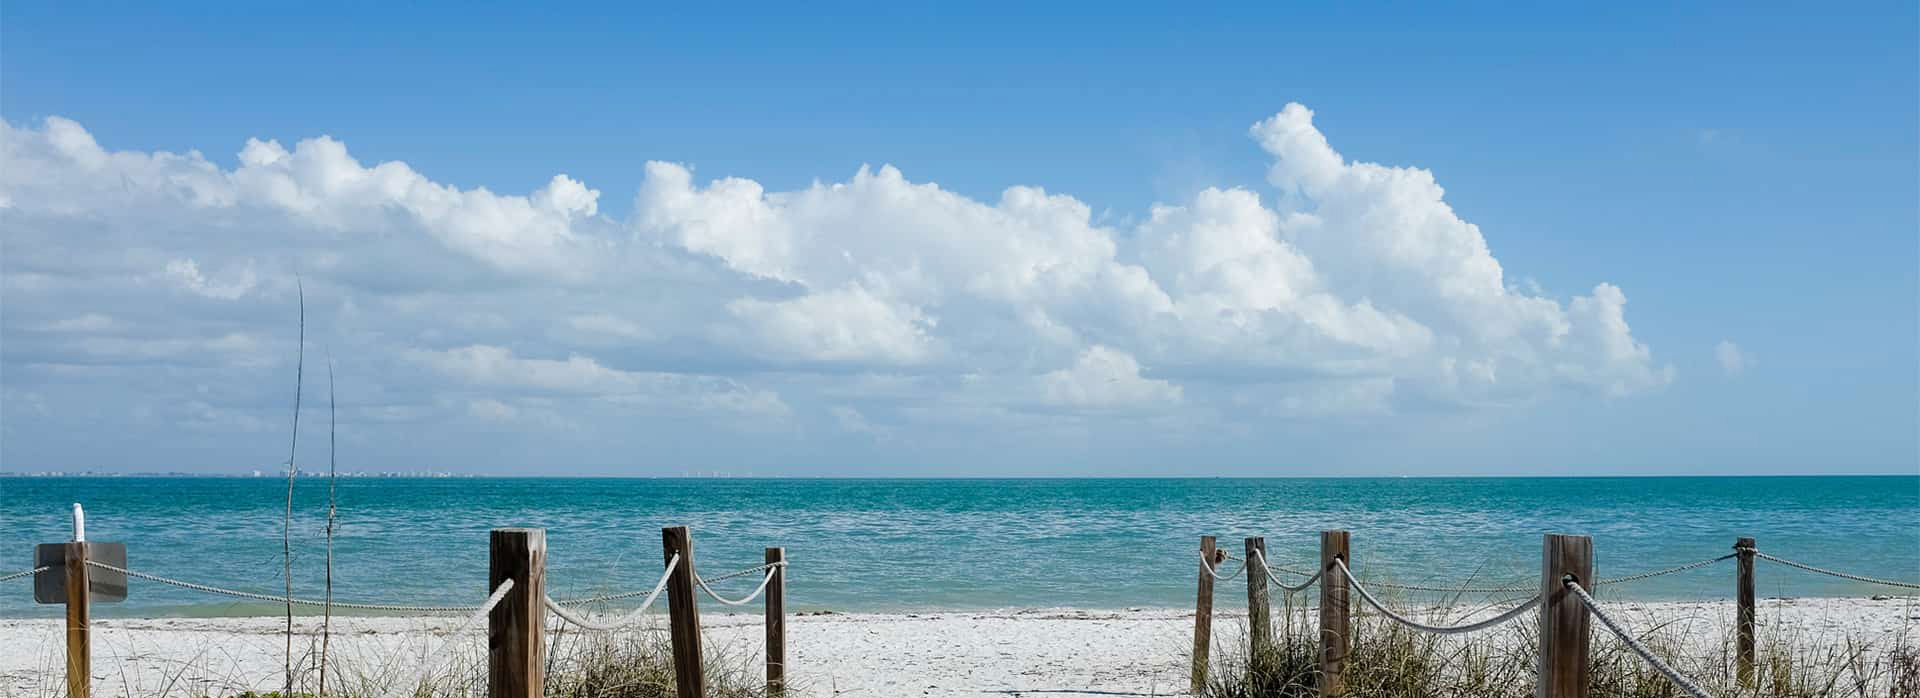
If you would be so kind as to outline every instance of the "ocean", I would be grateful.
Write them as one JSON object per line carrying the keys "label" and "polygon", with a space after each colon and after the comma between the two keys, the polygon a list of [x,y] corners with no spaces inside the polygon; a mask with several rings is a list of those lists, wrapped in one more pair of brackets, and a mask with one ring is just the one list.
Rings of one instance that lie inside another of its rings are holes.
{"label": "ocean", "polygon": [[[864,612],[1042,608],[1188,607],[1193,601],[1199,536],[1210,533],[1237,556],[1244,536],[1263,535],[1275,565],[1312,568],[1320,529],[1352,530],[1353,569],[1360,578],[1424,585],[1535,583],[1543,532],[1591,535],[1600,577],[1622,576],[1722,555],[1743,535],[1773,555],[1880,578],[1920,581],[1920,476],[1815,477],[1269,479],[803,479],[340,478],[334,576],[336,600],[429,605],[477,604],[487,593],[487,531],[498,526],[547,529],[549,594],[562,598],[649,588],[662,566],[660,527],[691,525],[699,571],[708,576],[759,564],[768,545],[788,549],[790,609]],[[71,502],[86,505],[89,540],[124,542],[135,570],[242,590],[281,593],[283,478],[129,477],[0,477],[0,561],[0,575],[30,567],[34,544],[67,540]],[[135,580],[126,603],[95,605],[95,617],[275,614],[280,606],[227,599]],[[327,481],[299,479],[293,524],[295,596],[322,595]],[[1729,598],[1734,592],[1734,567],[1726,564],[1602,589],[1608,597],[1646,600]],[[1897,591],[1762,563],[1757,581],[1761,596],[1851,596]],[[0,615],[57,616],[61,607],[33,605],[30,583],[22,578],[0,585]],[[721,593],[745,593],[755,582],[749,575],[718,584]],[[1242,587],[1223,582],[1218,593],[1229,599]]]}

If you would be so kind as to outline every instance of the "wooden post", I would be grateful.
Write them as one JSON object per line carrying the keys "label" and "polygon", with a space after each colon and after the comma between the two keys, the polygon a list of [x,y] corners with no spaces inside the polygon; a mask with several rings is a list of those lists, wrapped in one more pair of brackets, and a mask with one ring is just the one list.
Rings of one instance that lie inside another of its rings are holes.
{"label": "wooden post", "polygon": [[1210,651],[1214,577],[1208,570],[1216,556],[1216,540],[1214,536],[1201,536],[1200,561],[1196,601],[1195,624],[1191,671],[1191,695],[1201,695],[1206,687]]}
{"label": "wooden post", "polygon": [[[770,568],[772,579],[765,590],[766,671],[767,695],[771,698],[777,698],[784,695],[786,652],[784,615],[785,565]],[[765,562],[769,564],[784,563],[786,559],[783,547],[770,547],[765,549]]]}
{"label": "wooden post", "polygon": [[1264,537],[1250,537],[1245,539],[1247,599],[1248,607],[1251,660],[1250,664],[1257,672],[1268,657],[1271,640],[1270,605],[1265,567],[1259,568],[1251,567],[1256,560],[1265,562]]}
{"label": "wooden post", "polygon": [[1751,685],[1755,662],[1755,591],[1754,566],[1756,543],[1754,538],[1744,537],[1738,539],[1735,546],[1737,559],[1737,677],[1740,684],[1744,686]]}
{"label": "wooden post", "polygon": [[1321,533],[1321,568],[1319,621],[1320,651],[1320,697],[1333,698],[1345,695],[1344,670],[1350,646],[1350,615],[1348,578],[1333,561],[1338,560],[1347,565],[1351,565],[1349,532],[1344,530],[1326,530]]}
{"label": "wooden post", "polygon": [[693,546],[689,529],[684,526],[663,528],[663,558],[669,562],[678,556],[680,562],[671,570],[668,583],[670,622],[670,636],[677,698],[705,698],[705,691],[700,628],[696,598]]}
{"label": "wooden post", "polygon": [[1590,614],[1584,604],[1562,581],[1569,577],[1591,591],[1595,577],[1593,564],[1591,538],[1584,536],[1545,534],[1543,544],[1543,559],[1541,580],[1540,643],[1537,698],[1585,698],[1588,694],[1590,635]]}
{"label": "wooden post", "polygon": [[90,694],[91,670],[90,643],[90,571],[87,561],[87,543],[80,541],[66,543],[65,550],[66,598],[66,662],[67,696],[71,698],[88,698]]}
{"label": "wooden post", "polygon": [[512,579],[514,586],[489,614],[488,643],[488,698],[542,698],[544,694],[545,643],[544,568],[546,551],[544,529],[506,528],[490,531],[490,556],[489,595],[505,580]]}

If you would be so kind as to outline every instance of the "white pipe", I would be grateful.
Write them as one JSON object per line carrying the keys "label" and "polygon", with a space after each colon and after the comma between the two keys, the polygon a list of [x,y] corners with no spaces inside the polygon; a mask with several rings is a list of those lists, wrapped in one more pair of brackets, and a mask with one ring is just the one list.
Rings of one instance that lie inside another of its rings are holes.
{"label": "white pipe", "polygon": [[73,542],[85,542],[85,528],[84,511],[81,504],[77,502],[73,504],[72,512],[73,536]]}

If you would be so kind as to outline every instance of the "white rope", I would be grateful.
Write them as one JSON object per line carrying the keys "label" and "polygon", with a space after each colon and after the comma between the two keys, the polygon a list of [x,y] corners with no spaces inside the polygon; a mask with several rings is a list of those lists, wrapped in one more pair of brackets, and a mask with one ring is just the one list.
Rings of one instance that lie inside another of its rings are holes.
{"label": "white rope", "polygon": [[33,569],[0,576],[0,583],[11,581],[15,579],[33,576],[52,569],[52,566],[42,566]]}
{"label": "white rope", "polygon": [[[1208,556],[1203,551],[1200,556],[1203,571],[1217,579],[1229,579],[1240,575],[1246,568],[1247,563],[1243,560],[1240,567],[1236,568],[1234,572],[1223,575],[1217,572]],[[1232,555],[1227,555],[1228,559],[1234,559]]]}
{"label": "white rope", "polygon": [[502,581],[484,603],[463,621],[447,633],[446,637],[435,651],[423,659],[422,663],[415,668],[413,681],[406,684],[396,683],[389,687],[386,694],[396,697],[410,695],[430,669],[438,664],[443,657],[455,644],[454,640],[462,633],[488,615],[514,586],[514,580],[510,578]]}
{"label": "white rope", "polygon": [[709,582],[716,582],[748,575],[759,571],[772,569],[778,567],[784,567],[788,564],[783,561],[759,565],[739,570],[710,578],[705,579]]}
{"label": "white rope", "polygon": [[654,588],[649,592],[639,607],[607,623],[597,623],[582,615],[576,615],[571,612],[560,602],[555,601],[551,596],[543,596],[543,603],[546,608],[565,621],[590,631],[603,632],[617,631],[635,625],[648,610],[665,588],[673,572],[681,560],[677,553],[668,562]]}
{"label": "white rope", "polygon": [[1920,589],[1920,584],[1873,578],[1820,568],[1797,562],[1776,557],[1754,549],[1749,548],[1744,550],[1752,552],[1758,557],[1806,571],[1859,582],[1911,589]]}
{"label": "white rope", "polygon": [[1291,585],[1279,579],[1274,573],[1274,568],[1269,565],[1263,552],[1256,548],[1253,554],[1268,580],[1289,593],[1302,591],[1308,588],[1321,579],[1324,574],[1324,569],[1309,575],[1303,572],[1279,568],[1289,573],[1301,576],[1309,576],[1306,580],[1296,585]]}
{"label": "white rope", "polygon": [[414,613],[468,612],[476,608],[471,606],[412,606],[391,604],[359,603],[303,599],[241,591],[173,579],[127,569],[89,559],[87,565],[124,574],[132,578],[155,582],[206,593],[267,602],[316,607],[327,607],[362,610]]}
{"label": "white rope", "polygon": [[1541,596],[1537,595],[1520,605],[1485,620],[1454,626],[1439,626],[1423,624],[1396,613],[1377,600],[1351,573],[1342,560],[1336,558],[1335,563],[1346,577],[1349,584],[1367,603],[1389,618],[1408,627],[1425,632],[1443,635],[1465,634],[1505,623],[1538,606],[1541,601]]}
{"label": "white rope", "polygon": [[694,578],[700,588],[713,600],[724,605],[735,606],[743,606],[757,598],[767,587],[777,573],[775,566],[769,566],[760,584],[749,594],[736,600],[727,599],[714,592],[708,585],[708,581],[695,574]]}
{"label": "white rope", "polygon": [[1688,678],[1682,675],[1656,656],[1636,639],[1630,635],[1610,617],[1604,613],[1591,596],[1573,578],[1569,577],[1564,580],[1564,587],[1575,593],[1598,620],[1632,650],[1675,685],[1695,698],[1714,698]]}

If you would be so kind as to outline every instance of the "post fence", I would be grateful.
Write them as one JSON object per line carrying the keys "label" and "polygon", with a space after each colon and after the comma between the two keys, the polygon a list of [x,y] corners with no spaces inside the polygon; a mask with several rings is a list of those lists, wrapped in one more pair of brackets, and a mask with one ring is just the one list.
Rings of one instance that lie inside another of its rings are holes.
{"label": "post fence", "polygon": [[544,529],[504,528],[490,531],[490,561],[489,590],[498,588],[502,582],[511,579],[514,585],[488,615],[488,698],[542,698],[544,694],[545,648],[545,569],[546,547]]}
{"label": "post fence", "polygon": [[[86,698],[90,697],[91,669],[90,617],[91,613],[90,586],[90,569],[87,563],[87,543],[77,539],[65,545],[66,637],[66,672],[67,694],[69,698]],[[76,535],[82,535],[76,523]]]}
{"label": "post fence", "polygon": [[1595,585],[1591,538],[1584,536],[1545,534],[1543,541],[1539,632],[1540,644],[1537,698],[1586,698],[1588,688],[1590,641],[1590,617],[1588,607],[1563,583],[1569,578],[1587,588]]}
{"label": "post fence", "polygon": [[765,563],[769,565],[768,572],[772,576],[765,593],[766,675],[766,691],[769,698],[778,698],[785,694],[785,684],[786,644],[784,610],[785,582],[785,552],[783,547],[770,547],[765,549]]}
{"label": "post fence", "polygon": [[1348,579],[1336,559],[1348,566],[1352,565],[1350,554],[1350,533],[1344,530],[1326,530],[1321,533],[1320,629],[1320,671],[1319,694],[1322,698],[1336,698],[1345,695],[1344,671],[1350,646],[1350,604]]}
{"label": "post fence", "polygon": [[1755,587],[1754,568],[1756,543],[1754,538],[1744,537],[1738,539],[1735,546],[1737,569],[1737,679],[1742,686],[1751,685],[1755,662]]}
{"label": "post fence", "polygon": [[670,574],[667,588],[670,618],[670,637],[677,698],[705,698],[704,672],[695,584],[695,569],[691,534],[687,526],[662,528],[664,559],[671,561],[678,555],[679,561]]}
{"label": "post fence", "polygon": [[[1265,561],[1265,545],[1263,537],[1250,537],[1245,539],[1247,597],[1249,618],[1250,650],[1250,665],[1257,673],[1264,668],[1264,663],[1268,658],[1272,635],[1271,630],[1270,607]],[[1253,566],[1257,559],[1262,565],[1257,571]]]}
{"label": "post fence", "polygon": [[1195,624],[1190,681],[1190,692],[1195,695],[1200,695],[1206,686],[1210,652],[1214,578],[1210,568],[1214,563],[1216,551],[1216,538],[1210,535],[1201,537],[1198,582],[1196,598]]}

